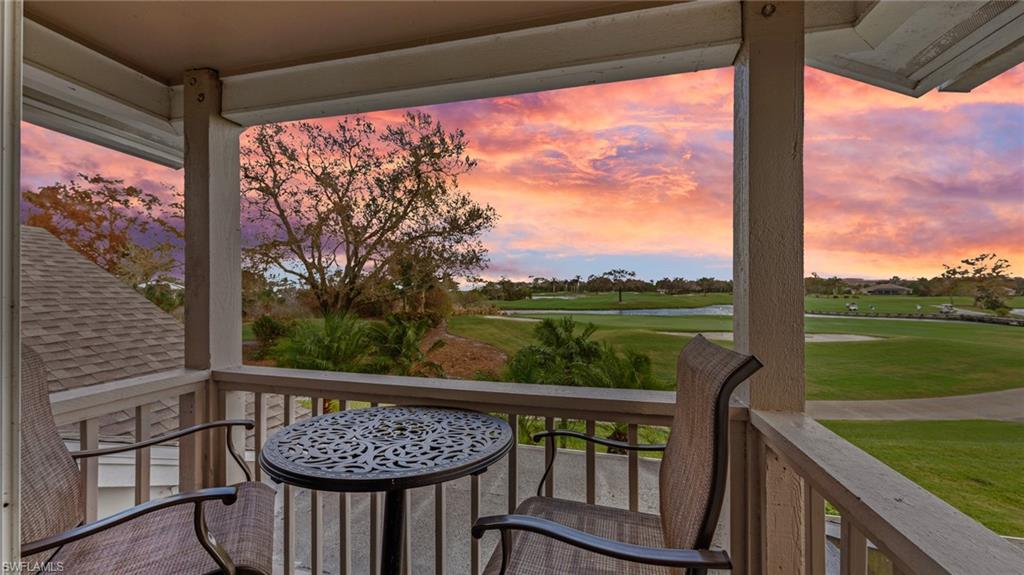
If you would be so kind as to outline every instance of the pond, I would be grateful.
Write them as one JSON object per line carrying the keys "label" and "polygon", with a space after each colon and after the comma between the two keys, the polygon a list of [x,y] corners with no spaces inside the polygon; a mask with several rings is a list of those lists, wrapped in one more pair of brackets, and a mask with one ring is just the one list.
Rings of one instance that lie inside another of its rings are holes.
{"label": "pond", "polygon": [[524,315],[540,315],[544,314],[565,315],[633,315],[656,316],[724,316],[731,316],[733,312],[733,305],[713,305],[704,307],[686,308],[625,309],[594,310],[503,310],[505,314]]}

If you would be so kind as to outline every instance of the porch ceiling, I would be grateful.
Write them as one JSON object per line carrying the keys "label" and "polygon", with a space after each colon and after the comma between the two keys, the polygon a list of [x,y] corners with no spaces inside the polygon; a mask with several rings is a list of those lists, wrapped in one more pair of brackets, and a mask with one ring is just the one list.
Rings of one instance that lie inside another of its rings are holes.
{"label": "porch ceiling", "polygon": [[186,69],[205,67],[215,68],[224,76],[437,43],[653,7],[668,2],[583,1],[526,2],[494,2],[476,1],[443,3],[415,1],[381,2],[300,1],[182,2],[160,1],[65,1],[29,0],[25,5],[25,16],[168,85],[179,84]]}
{"label": "porch ceiling", "polygon": [[[180,79],[187,68],[217,68],[223,81],[222,115],[241,126],[552,89],[730,66],[743,39],[739,2],[441,2],[132,2],[27,0],[25,11],[25,119],[34,123],[170,166],[180,166],[182,156]],[[910,96],[919,96],[936,88],[967,92],[1024,60],[1024,2],[1000,1],[877,1],[808,2],[805,13],[807,64]]]}

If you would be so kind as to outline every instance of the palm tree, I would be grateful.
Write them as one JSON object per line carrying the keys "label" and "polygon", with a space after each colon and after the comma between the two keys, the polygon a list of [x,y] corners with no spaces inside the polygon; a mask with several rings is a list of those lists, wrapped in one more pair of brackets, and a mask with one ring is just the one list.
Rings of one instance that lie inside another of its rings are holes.
{"label": "palm tree", "polygon": [[392,314],[382,323],[375,324],[369,329],[368,338],[373,347],[376,360],[383,370],[397,375],[412,376],[429,376],[444,377],[442,366],[428,358],[429,354],[444,346],[446,341],[439,339],[435,341],[426,350],[422,349],[422,340],[431,326],[427,318],[409,319]]}
{"label": "palm tree", "polygon": [[351,372],[380,372],[380,366],[370,359],[370,345],[366,323],[346,316],[331,314],[325,317],[322,324],[312,321],[300,322],[290,336],[285,338],[274,348],[273,355],[281,367]]}

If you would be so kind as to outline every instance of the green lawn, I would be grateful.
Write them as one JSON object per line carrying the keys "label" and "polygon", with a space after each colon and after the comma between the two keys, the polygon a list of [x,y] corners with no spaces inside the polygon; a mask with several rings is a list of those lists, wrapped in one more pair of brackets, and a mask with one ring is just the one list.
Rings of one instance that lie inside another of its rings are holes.
{"label": "green lawn", "polygon": [[[558,293],[554,294],[537,294],[535,298],[512,301],[494,301],[488,302],[501,309],[518,310],[589,310],[624,309],[689,308],[732,303],[732,295],[727,293],[670,295],[655,293],[624,293],[622,304],[618,303],[617,293],[577,294]],[[847,303],[857,302],[861,312],[869,312],[872,305],[880,313],[937,313],[939,304],[950,303],[950,298],[942,296],[877,296],[865,295],[843,298],[805,296],[805,309],[809,312],[845,311]],[[962,296],[953,297],[953,302],[958,308],[973,309],[973,298]],[[1010,307],[1024,308],[1024,296],[1016,296],[1006,301]],[[918,305],[922,308],[919,312]]]}
{"label": "green lawn", "polygon": [[[1020,375],[1024,370],[1024,328],[957,322],[931,322],[834,318],[806,318],[806,330],[810,333],[836,333],[865,335],[883,338],[879,341],[807,344],[807,398],[812,399],[891,399],[959,395],[1012,388],[1024,385]],[[689,338],[658,333],[665,332],[731,331],[731,318],[710,316],[670,317],[642,316],[576,316],[577,321],[594,323],[598,328],[594,338],[649,354],[652,358],[655,374],[666,390],[673,387],[676,356]],[[489,343],[511,354],[530,342],[534,323],[472,316],[456,316],[449,321],[449,332]]]}
{"label": "green lawn", "polygon": [[827,427],[976,520],[1002,535],[1024,536],[1024,440],[1024,424],[1011,422],[972,421],[898,421],[888,422],[822,421]]}

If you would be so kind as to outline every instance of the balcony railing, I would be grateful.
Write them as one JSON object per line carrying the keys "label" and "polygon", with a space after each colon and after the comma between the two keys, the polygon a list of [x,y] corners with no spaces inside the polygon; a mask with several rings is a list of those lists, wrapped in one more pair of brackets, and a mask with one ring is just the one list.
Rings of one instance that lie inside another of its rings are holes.
{"label": "balcony railing", "polygon": [[[788,554],[811,575],[826,573],[825,501],[831,503],[842,514],[842,536],[838,551],[842,575],[868,573],[868,539],[888,560],[886,567],[893,574],[968,573],[1022,573],[1022,556],[1000,537],[802,414],[752,411],[735,404],[731,409],[730,509],[722,513],[729,535],[722,540],[730,549],[737,573],[757,573],[764,554]],[[634,441],[641,426],[668,426],[676,401],[672,392],[565,387],[324,372],[247,366],[211,372],[182,370],[53,394],[53,405],[58,424],[80,423],[82,448],[95,448],[99,416],[124,409],[136,410],[137,433],[143,437],[151,403],[179,397],[183,424],[193,423],[210,380],[223,400],[231,392],[253,393],[257,426],[254,444],[258,448],[267,437],[267,400],[274,395],[283,396],[285,423],[294,420],[296,399],[310,400],[311,415],[319,412],[322,399],[339,400],[342,407],[358,404],[434,405],[474,409],[506,416],[514,431],[528,418],[540,418],[549,429],[560,421],[581,421],[589,433],[603,422],[623,424]],[[292,574],[301,545],[312,573],[331,572],[352,573],[353,517],[350,496],[339,496],[336,511],[326,511],[321,493],[309,493],[308,541],[297,541],[296,488],[283,487],[282,568]],[[805,533],[791,535],[786,543],[761,524],[759,510],[770,504],[773,487],[762,481],[769,456],[776,457],[803,479]],[[447,565],[450,549],[446,487],[434,487],[433,541],[435,574],[465,571],[465,566]],[[507,472],[508,480],[501,482],[509,511],[529,493],[521,493],[519,478],[522,458],[538,448],[520,445],[490,473]],[[590,445],[583,454],[585,483],[579,495],[589,503],[598,499],[598,464],[615,458],[600,457]],[[637,510],[641,500],[640,457],[633,451],[626,458],[626,505]],[[222,442],[183,442],[179,447],[182,464],[224,455],[201,450],[222,450]],[[337,512],[339,565],[325,565],[324,517]],[[136,455],[136,500],[148,498],[148,451]],[[83,488],[91,514],[95,514],[98,492],[96,468],[86,469]],[[470,512],[465,532],[480,514],[481,477],[470,479]],[[479,573],[488,550],[469,537],[469,573]],[[379,532],[373,528],[367,530],[369,547],[370,565],[376,565]],[[379,497],[372,494],[368,521],[375,527],[379,519]],[[554,480],[545,484],[546,495],[553,495]],[[554,455],[546,445],[545,462]]]}

